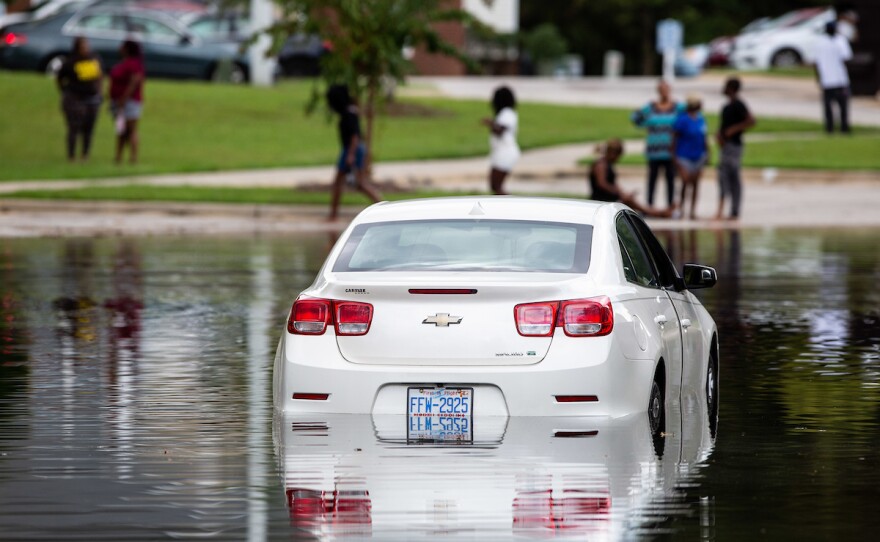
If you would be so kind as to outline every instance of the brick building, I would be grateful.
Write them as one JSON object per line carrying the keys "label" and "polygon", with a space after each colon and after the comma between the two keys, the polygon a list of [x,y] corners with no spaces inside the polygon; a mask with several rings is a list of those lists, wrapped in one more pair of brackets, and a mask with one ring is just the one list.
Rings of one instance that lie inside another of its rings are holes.
{"label": "brick building", "polygon": [[[518,52],[516,48],[483,41],[470,34],[460,22],[437,23],[437,30],[444,40],[463,51],[481,65],[485,73],[496,74],[511,74],[517,72]],[[463,9],[478,20],[500,34],[512,34],[519,30],[519,0],[448,0],[447,4],[451,7]],[[440,55],[430,54],[423,50],[416,50],[412,60],[417,74],[425,75],[463,75],[467,72],[465,65],[456,59]]]}

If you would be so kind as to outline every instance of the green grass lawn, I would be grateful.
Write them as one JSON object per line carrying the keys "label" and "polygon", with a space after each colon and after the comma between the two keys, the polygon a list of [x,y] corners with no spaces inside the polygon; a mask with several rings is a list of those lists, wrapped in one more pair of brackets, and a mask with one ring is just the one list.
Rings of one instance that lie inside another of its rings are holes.
{"label": "green grass lawn", "polygon": [[746,146],[743,161],[746,167],[763,167],[853,170],[880,170],[880,135],[874,132],[865,134],[824,136],[815,140],[788,140],[755,142]]}
{"label": "green grass lawn", "polygon": [[[798,139],[749,142],[747,135],[743,163],[744,167],[766,167],[808,169],[865,170],[880,170],[880,134],[874,129],[858,129],[854,135],[848,136],[837,135],[829,136],[821,135],[813,139]],[[624,156],[621,162],[625,164],[645,164],[644,155],[634,153]],[[713,160],[717,160],[719,150],[713,147]],[[590,158],[584,158],[581,162],[586,163]]]}
{"label": "green grass lawn", "polygon": [[816,75],[813,66],[793,66],[795,67],[771,68],[763,70],[752,70],[745,72],[727,67],[715,68],[711,68],[704,73],[711,74],[733,76],[737,76],[745,80],[747,85],[749,78],[756,76],[768,76],[784,78],[808,78],[815,79]]}
{"label": "green grass lawn", "polygon": [[[22,191],[2,195],[6,197],[37,199],[57,199],[94,201],[99,200],[122,201],[155,201],[172,202],[258,204],[318,205],[329,205],[330,197],[330,190],[312,191],[295,190],[287,188],[240,188],[187,186],[164,186],[160,187],[140,184],[113,186],[94,184],[89,186],[75,189],[55,189]],[[459,192],[436,190],[419,191],[409,192],[387,192],[383,194],[384,198],[390,201],[408,199],[460,195],[476,195],[480,192]],[[358,192],[346,191],[341,202],[345,205],[368,205],[370,200]]]}
{"label": "green grass lawn", "polygon": [[[339,150],[334,125],[322,112],[307,117],[303,112],[312,88],[312,81],[286,82],[271,88],[150,80],[145,89],[145,108],[141,128],[141,162],[135,166],[112,164],[113,132],[110,116],[102,109],[96,130],[91,162],[68,164],[64,154],[64,129],[58,94],[52,80],[38,74],[0,71],[0,103],[4,109],[0,127],[0,181],[32,179],[86,179],[164,173],[303,166],[333,163]],[[436,111],[437,115],[385,116],[378,121],[375,148],[376,160],[428,159],[482,155],[488,153],[487,132],[477,121],[491,112],[486,102],[414,97],[404,102]],[[520,144],[524,149],[571,142],[593,142],[611,137],[634,138],[643,134],[629,123],[629,109],[577,107],[523,103],[520,107]],[[759,130],[770,132],[817,131],[817,123],[792,120],[761,119]],[[709,115],[710,124],[715,124],[718,118]]]}

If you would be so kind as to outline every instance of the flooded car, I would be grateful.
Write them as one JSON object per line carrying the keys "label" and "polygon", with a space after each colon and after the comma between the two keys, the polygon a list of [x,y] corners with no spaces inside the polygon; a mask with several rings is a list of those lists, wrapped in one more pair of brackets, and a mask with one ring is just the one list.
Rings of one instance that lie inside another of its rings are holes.
{"label": "flooded car", "polygon": [[711,316],[690,290],[714,285],[717,276],[712,268],[686,264],[682,278],[645,222],[625,205],[545,198],[503,198],[465,197],[377,204],[362,212],[340,237],[315,280],[294,302],[274,362],[274,408],[283,413],[352,413],[408,416],[409,440],[477,440],[481,417],[534,416],[607,416],[616,418],[646,411],[654,431],[662,424],[666,404],[688,390],[699,390],[714,404],[718,385],[717,329]]}

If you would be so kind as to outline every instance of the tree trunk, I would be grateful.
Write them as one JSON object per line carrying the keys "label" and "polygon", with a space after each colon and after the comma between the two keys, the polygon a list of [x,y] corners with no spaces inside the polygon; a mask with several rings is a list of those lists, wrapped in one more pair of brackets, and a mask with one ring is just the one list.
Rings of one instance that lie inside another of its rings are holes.
{"label": "tree trunk", "polygon": [[367,180],[372,181],[373,149],[373,131],[375,115],[375,105],[377,94],[377,82],[371,79],[368,85],[365,111],[366,123],[366,132],[364,140],[367,147],[364,166],[365,175]]}
{"label": "tree trunk", "polygon": [[654,74],[654,37],[655,31],[654,27],[655,23],[654,18],[646,6],[642,11],[641,23],[642,29],[642,75],[649,76]]}

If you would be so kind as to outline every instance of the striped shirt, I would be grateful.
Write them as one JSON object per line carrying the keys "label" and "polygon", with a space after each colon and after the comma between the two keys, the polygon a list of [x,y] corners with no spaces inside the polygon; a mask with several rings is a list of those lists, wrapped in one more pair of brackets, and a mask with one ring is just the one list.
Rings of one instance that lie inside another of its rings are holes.
{"label": "striped shirt", "polygon": [[670,160],[673,154],[672,144],[674,131],[673,126],[679,114],[685,111],[684,103],[675,103],[674,107],[667,111],[659,111],[654,102],[650,102],[640,109],[633,112],[631,119],[635,125],[647,129],[646,150],[645,154],[648,160]]}

